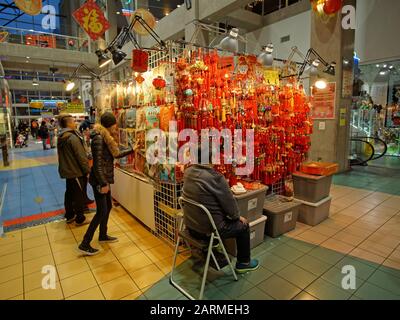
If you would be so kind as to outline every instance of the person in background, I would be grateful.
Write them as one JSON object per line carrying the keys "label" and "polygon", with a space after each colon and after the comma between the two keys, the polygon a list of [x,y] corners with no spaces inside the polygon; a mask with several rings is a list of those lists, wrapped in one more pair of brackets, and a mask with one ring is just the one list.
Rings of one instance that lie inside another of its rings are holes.
{"label": "person in background", "polygon": [[[93,161],[90,144],[90,130],[88,127],[82,134],[84,141],[84,145],[87,155],[89,162],[89,166],[92,167]],[[83,185],[85,202],[85,207],[84,211],[88,213],[92,213],[91,212],[88,206],[94,203],[94,200],[90,199],[88,196],[87,191],[88,183],[88,179],[85,179],[84,186]]]}
{"label": "person in background", "polygon": [[57,146],[59,166],[59,174],[62,179],[66,179],[65,206],[65,216],[67,223],[71,223],[75,221],[76,225],[80,226],[84,224],[86,219],[84,215],[85,200],[83,187],[90,171],[89,164],[84,146],[83,138],[76,129],[75,119],[70,114],[64,114],[59,116],[59,122],[61,129],[58,138]]}
{"label": "person in background", "polygon": [[0,134],[0,144],[2,151],[3,165],[4,167],[8,167],[10,165],[8,159],[8,151],[7,138],[6,134],[2,134],[1,136]]}
{"label": "person in background", "polygon": [[90,128],[91,123],[90,120],[89,116],[85,116],[85,120],[81,123],[79,127],[79,131],[80,131],[82,135],[83,133],[83,132]]}
{"label": "person in background", "polygon": [[42,141],[43,146],[43,150],[47,150],[47,140],[49,137],[49,130],[47,125],[45,121],[42,121],[41,125],[39,129],[39,133],[38,134]]}
{"label": "person in background", "polygon": [[48,127],[49,132],[50,144],[51,149],[54,149],[55,147],[54,141],[55,139],[56,129],[55,120],[53,119],[51,119],[49,124]]}
{"label": "person in background", "polygon": [[38,122],[35,120],[34,119],[31,123],[31,133],[33,138],[36,139],[38,135]]}
{"label": "person in background", "polygon": [[[239,274],[259,269],[259,262],[255,259],[251,259],[250,238],[250,230],[249,225],[246,219],[241,217],[237,203],[224,176],[220,173],[213,169],[212,163],[207,165],[194,164],[185,170],[184,176],[183,195],[187,198],[205,206],[210,211],[221,238],[225,239],[236,238],[237,254],[236,270]],[[207,228],[203,228],[205,233],[199,233],[198,229],[202,230],[201,226],[205,226],[209,225],[209,220],[205,214],[201,209],[195,207],[184,212],[188,221],[192,221],[198,230],[195,231],[190,229],[190,225],[186,226],[193,237],[202,240],[207,240]],[[205,148],[199,148],[199,152],[198,159],[202,159],[201,154],[207,151],[211,163],[212,151]]]}
{"label": "person in background", "polygon": [[79,246],[79,250],[86,255],[92,256],[97,254],[99,250],[94,248],[90,245],[97,227],[99,227],[99,243],[105,243],[118,242],[117,238],[109,236],[107,232],[107,226],[110,212],[112,208],[112,203],[110,185],[114,183],[114,159],[125,157],[134,152],[133,147],[121,152],[115,138],[117,135],[117,122],[115,117],[110,111],[101,116],[101,124],[96,125],[91,135],[92,139],[91,147],[93,158],[93,166],[90,175],[89,181],[93,188],[96,202],[96,213],[90,224],[82,242]]}

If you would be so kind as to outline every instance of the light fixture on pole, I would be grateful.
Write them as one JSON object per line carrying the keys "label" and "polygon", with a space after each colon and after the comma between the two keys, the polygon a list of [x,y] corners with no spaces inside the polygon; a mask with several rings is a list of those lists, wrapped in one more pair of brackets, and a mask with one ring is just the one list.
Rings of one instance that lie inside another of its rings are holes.
{"label": "light fixture on pole", "polygon": [[224,39],[223,38],[218,46],[218,47],[223,50],[236,53],[239,49],[239,43],[238,38],[239,34],[239,30],[238,28],[234,28],[232,29],[231,29],[228,35]]}
{"label": "light fixture on pole", "polygon": [[274,47],[272,43],[269,43],[267,46],[263,47],[263,52],[258,56],[257,61],[264,66],[272,66],[274,61],[273,55],[272,54],[274,50]]}
{"label": "light fixture on pole", "polygon": [[[129,26],[123,28],[119,34],[114,38],[105,50],[99,50],[95,53],[99,56],[99,64],[100,68],[108,65],[112,60],[116,66],[125,59],[127,54],[121,50],[128,40],[132,42],[136,49],[143,49],[139,44],[132,32],[132,30],[139,31],[141,35],[148,34],[157,42],[161,49],[165,49],[165,44],[158,35],[148,23],[137,12],[132,20]],[[108,57],[108,53],[112,54],[112,58]]]}
{"label": "light fixture on pole", "polygon": [[100,68],[103,68],[110,63],[111,63],[112,59],[107,55],[106,51],[100,50],[100,49],[96,51],[96,55],[98,56],[98,63]]}
{"label": "light fixture on pole", "polygon": [[32,86],[39,86],[39,82],[37,78],[33,78],[32,82]]}
{"label": "light fixture on pole", "polygon": [[80,64],[74,71],[71,76],[66,82],[65,90],[67,91],[71,91],[75,88],[76,84],[74,80],[78,78],[78,72],[82,69],[86,70],[90,75],[92,79],[96,78],[97,80],[101,80],[99,75],[96,73],[91,69],[84,64]]}

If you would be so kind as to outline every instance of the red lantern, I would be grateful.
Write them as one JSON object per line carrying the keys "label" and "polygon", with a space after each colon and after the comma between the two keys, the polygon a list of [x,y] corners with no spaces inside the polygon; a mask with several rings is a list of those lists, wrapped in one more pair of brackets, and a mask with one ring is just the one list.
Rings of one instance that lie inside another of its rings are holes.
{"label": "red lantern", "polygon": [[153,85],[157,90],[161,90],[166,87],[166,81],[160,76],[156,78],[153,81]]}
{"label": "red lantern", "polygon": [[132,53],[132,70],[140,73],[147,72],[148,68],[148,61],[149,57],[147,52],[142,50],[136,49],[134,49]]}
{"label": "red lantern", "polygon": [[325,13],[325,14],[329,15],[337,13],[341,8],[342,6],[342,0],[325,0],[325,3],[323,8]]}

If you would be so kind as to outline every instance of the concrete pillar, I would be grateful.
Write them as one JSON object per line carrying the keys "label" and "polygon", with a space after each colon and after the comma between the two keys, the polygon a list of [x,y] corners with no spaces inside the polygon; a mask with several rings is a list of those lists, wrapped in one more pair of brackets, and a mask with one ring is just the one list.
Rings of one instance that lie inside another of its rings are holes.
{"label": "concrete pillar", "polygon": [[106,17],[110,24],[110,27],[106,33],[105,36],[106,43],[110,43],[117,35],[118,34],[117,25],[118,25],[116,11],[117,13],[117,7],[115,1],[116,0],[107,0],[106,3],[106,14],[105,12]]}
{"label": "concrete pillar", "polygon": [[[311,47],[315,49],[327,62],[335,61],[337,64],[335,77],[323,73],[323,77],[329,82],[336,82],[336,102],[335,119],[331,120],[315,120],[314,129],[314,133],[312,136],[312,144],[309,156],[311,160],[318,161],[335,162],[339,163],[340,171],[345,171],[349,169],[349,163],[348,159],[349,151],[349,136],[350,132],[349,127],[352,100],[350,95],[346,97],[342,95],[344,70],[342,61],[345,59],[353,63],[355,32],[354,30],[344,30],[342,27],[342,14],[340,13],[326,23],[319,17],[313,12],[311,20]],[[346,0],[345,4],[357,5],[355,0]],[[316,79],[311,79],[312,86]]]}

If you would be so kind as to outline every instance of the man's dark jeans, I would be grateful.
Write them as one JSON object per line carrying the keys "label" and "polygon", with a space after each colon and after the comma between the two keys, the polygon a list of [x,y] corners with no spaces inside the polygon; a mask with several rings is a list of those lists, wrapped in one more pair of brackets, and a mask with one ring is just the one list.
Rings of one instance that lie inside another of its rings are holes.
{"label": "man's dark jeans", "polygon": [[83,191],[82,187],[85,179],[85,177],[79,177],[81,178],[66,179],[66,184],[65,199],[64,204],[66,213],[65,214],[65,219],[69,220],[76,216],[76,223],[82,223],[85,219],[83,212],[84,206],[84,202]]}
{"label": "man's dark jeans", "polygon": [[94,195],[96,203],[96,213],[92,220],[84,237],[82,244],[85,245],[89,245],[93,238],[95,232],[98,226],[100,226],[99,233],[99,238],[103,239],[107,237],[107,226],[110,212],[112,208],[111,191],[106,194],[102,194],[98,192],[97,188],[93,188],[94,192]]}
{"label": "man's dark jeans", "polygon": [[[243,223],[239,220],[236,221],[225,221],[223,225],[218,228],[218,231],[222,239],[229,239],[233,238],[236,239],[237,253],[237,263],[249,263],[251,259],[250,240],[250,232],[249,225]],[[192,236],[197,239],[204,240],[210,239],[204,235],[200,234],[193,230],[189,230]]]}

